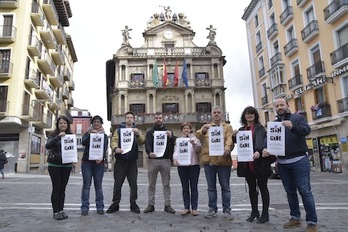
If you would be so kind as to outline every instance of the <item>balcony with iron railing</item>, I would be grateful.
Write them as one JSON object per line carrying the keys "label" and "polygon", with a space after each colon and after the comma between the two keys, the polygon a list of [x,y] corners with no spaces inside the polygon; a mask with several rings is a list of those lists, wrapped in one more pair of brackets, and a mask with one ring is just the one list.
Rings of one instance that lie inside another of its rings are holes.
{"label": "balcony with iron railing", "polygon": [[51,102],[54,96],[54,92],[53,91],[50,87],[46,82],[47,81],[42,81],[40,89],[35,89],[35,94],[38,100],[46,101]]}
{"label": "balcony with iron railing", "polygon": [[2,42],[11,43],[15,42],[16,38],[17,28],[11,25],[0,25],[0,43]]}
{"label": "balcony with iron railing", "polygon": [[49,76],[49,80],[51,85],[56,88],[59,88],[63,86],[63,82],[64,82],[62,74],[61,74],[57,72],[56,74],[51,76],[50,74]]}
{"label": "balcony with iron railing", "polygon": [[31,15],[30,13],[31,19],[32,21],[35,26],[40,26],[41,28],[44,24],[44,17],[43,12],[40,6],[39,2],[36,2],[34,1],[31,6]]}
{"label": "balcony with iron railing", "polygon": [[43,129],[47,129],[52,127],[52,121],[53,116],[51,112],[49,111],[46,112],[48,113],[41,113],[41,115],[39,115],[39,119],[36,121],[32,121],[33,125],[33,126],[38,127]]}
{"label": "balcony with iron railing", "polygon": [[319,34],[319,27],[318,22],[317,20],[313,20],[301,31],[301,35],[303,42],[307,43],[309,42]]}
{"label": "balcony with iron railing", "polygon": [[59,23],[59,18],[56,10],[55,5],[53,0],[43,0],[43,5],[42,3],[43,10],[47,19],[51,25],[58,25]]}
{"label": "balcony with iron railing", "polygon": [[52,26],[52,29],[57,41],[60,45],[65,45],[66,43],[66,33],[63,26],[59,25],[57,26]]}
{"label": "balcony with iron railing", "polygon": [[264,105],[268,103],[268,96],[266,95],[262,97],[261,100],[261,104]]}
{"label": "balcony with iron railing", "polygon": [[298,51],[298,47],[297,40],[296,38],[292,38],[284,47],[284,54],[289,57],[293,54]]}
{"label": "balcony with iron railing", "polygon": [[288,84],[289,90],[293,90],[299,87],[303,86],[303,79],[301,74],[298,74],[296,75],[290,79],[288,80]]}
{"label": "balcony with iron railing", "polygon": [[331,108],[330,104],[326,103],[320,103],[313,107],[311,107],[312,112],[312,116],[313,120],[316,120],[321,119],[326,117],[330,117],[332,116],[331,112]]}
{"label": "balcony with iron railing", "polygon": [[337,101],[338,108],[338,112],[341,113],[348,113],[348,97],[341,99]]}
{"label": "balcony with iron railing", "polygon": [[14,9],[18,8],[19,4],[19,0],[0,0],[0,9]]}
{"label": "balcony with iron railing", "polygon": [[[163,113],[163,120],[165,124],[173,124],[171,123],[181,124],[182,122],[201,123],[206,123],[211,121],[212,120],[211,113],[202,113],[199,112],[195,113],[186,113],[188,114],[175,113],[169,114]],[[155,114],[152,113],[148,114],[137,114],[136,119],[135,117],[135,122],[137,125],[146,124],[153,124],[154,122],[154,115]],[[111,119],[111,124],[114,125],[118,125],[123,122],[124,122],[124,114],[120,115],[113,115]],[[226,120],[228,113],[227,113],[223,115],[223,120]]]}
{"label": "balcony with iron railing", "polygon": [[74,105],[74,100],[72,96],[69,96],[67,103],[67,104],[69,107],[73,107]]}
{"label": "balcony with iron railing", "polygon": [[69,81],[71,78],[71,73],[69,69],[70,68],[65,67],[64,71],[65,69],[64,73],[63,78],[64,76],[64,81]]}
{"label": "balcony with iron railing", "polygon": [[348,43],[345,44],[331,53],[330,52],[331,64],[335,67],[333,68],[337,68],[343,65],[348,63]]}
{"label": "balcony with iron railing", "polygon": [[310,0],[297,0],[297,6],[301,8],[305,6],[304,5]]}
{"label": "balcony with iron railing", "polygon": [[50,74],[48,75],[53,75],[55,74],[56,66],[52,60],[52,59],[47,51],[46,49],[38,59],[37,62],[40,69],[42,73],[46,74],[44,75]]}
{"label": "balcony with iron railing", "polygon": [[338,20],[338,19],[342,17],[348,13],[348,0],[334,0],[323,10],[324,12],[324,18],[326,22],[326,23],[331,24]]}
{"label": "balcony with iron railing", "polygon": [[27,47],[28,51],[31,56],[41,56],[42,48],[42,42],[37,38],[39,37],[32,35],[34,36],[29,36],[29,43]]}
{"label": "balcony with iron railing", "polygon": [[43,43],[47,49],[56,49],[57,43],[57,41],[53,32],[52,28],[50,24],[46,23],[44,27],[41,28],[40,33],[41,39]]}
{"label": "balcony with iron railing", "polygon": [[272,86],[272,91],[274,99],[276,99],[281,98],[286,96],[286,92],[285,90],[286,84],[282,83],[280,83],[278,84],[273,87]]}
{"label": "balcony with iron railing", "polygon": [[51,50],[51,54],[52,58],[56,65],[63,65],[64,63],[64,57],[63,53],[62,46],[57,45],[55,50]]}
{"label": "balcony with iron railing", "polygon": [[49,102],[48,107],[52,110],[60,110],[62,106],[63,102],[57,95],[53,98],[55,99],[50,103]]}
{"label": "balcony with iron railing", "polygon": [[30,69],[24,81],[26,85],[30,88],[33,88],[38,89],[40,86],[40,74],[33,69]]}
{"label": "balcony with iron railing", "polygon": [[272,57],[271,56],[270,62],[271,60],[271,67],[272,67],[281,62],[282,60],[281,54],[282,53],[278,52]]}
{"label": "balcony with iron railing", "polygon": [[308,68],[306,69],[307,75],[308,80],[314,79],[317,78],[317,77],[325,74],[325,68],[324,61],[321,61],[317,62]]}
{"label": "balcony with iron railing", "polygon": [[194,56],[201,56],[210,55],[208,51],[207,52],[206,47],[184,47],[164,48],[158,48],[152,47],[154,48],[133,48],[132,52],[130,54],[131,56],[136,57],[158,57],[156,58],[163,57],[175,57]]}
{"label": "balcony with iron railing", "polygon": [[73,80],[70,80],[69,83],[68,87],[70,91],[75,90],[75,84]]}
{"label": "balcony with iron railing", "polygon": [[10,103],[8,100],[4,99],[0,99],[0,115],[2,116],[6,115],[5,116],[9,113],[9,109]]}
{"label": "balcony with iron railing", "polygon": [[293,10],[292,6],[288,6],[281,14],[280,17],[280,21],[283,26],[287,24],[289,21],[293,19]]}
{"label": "balcony with iron railing", "polygon": [[260,41],[256,46],[256,52],[257,54],[260,50],[261,52],[262,46],[262,41]]}
{"label": "balcony with iron railing", "polygon": [[13,63],[7,60],[3,60],[1,61],[0,62],[0,78],[11,78],[13,75]]}
{"label": "balcony with iron railing", "polygon": [[269,40],[273,39],[277,34],[278,36],[278,28],[277,23],[273,23],[269,29],[267,31],[267,35],[268,39],[271,39]]}
{"label": "balcony with iron railing", "polygon": [[39,116],[42,108],[42,105],[38,100],[34,99],[36,100],[32,100],[30,104],[28,104],[24,103],[22,107],[22,114],[20,117],[22,120],[27,121],[37,121],[39,120]]}
{"label": "balcony with iron railing", "polygon": [[69,97],[69,92],[68,88],[64,87],[62,93],[63,99],[68,99]]}
{"label": "balcony with iron railing", "polygon": [[259,70],[259,78],[262,78],[265,74],[265,68],[263,68]]}

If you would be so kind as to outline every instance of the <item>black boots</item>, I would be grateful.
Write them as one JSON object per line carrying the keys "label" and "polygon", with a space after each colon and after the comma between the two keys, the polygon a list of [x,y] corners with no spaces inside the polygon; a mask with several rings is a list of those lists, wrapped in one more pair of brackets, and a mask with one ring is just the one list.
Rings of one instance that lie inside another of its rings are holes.
{"label": "black boots", "polygon": [[252,212],[250,216],[245,220],[248,222],[253,222],[254,218],[255,219],[256,217],[257,221],[260,215],[259,212]]}
{"label": "black boots", "polygon": [[267,213],[262,213],[261,217],[257,219],[257,223],[262,224],[269,221],[269,214]]}

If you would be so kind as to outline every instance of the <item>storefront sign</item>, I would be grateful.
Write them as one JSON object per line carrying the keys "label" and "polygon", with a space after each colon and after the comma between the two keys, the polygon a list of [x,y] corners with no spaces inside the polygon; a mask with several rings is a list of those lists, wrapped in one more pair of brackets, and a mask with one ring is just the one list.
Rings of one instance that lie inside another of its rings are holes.
{"label": "storefront sign", "polygon": [[347,72],[348,70],[348,65],[345,66],[345,67],[337,69],[338,70],[333,71],[331,76],[333,77],[341,75],[343,73]]}
{"label": "storefront sign", "polygon": [[333,83],[333,78],[331,77],[321,76],[312,80],[310,80],[310,84],[309,84],[306,86],[298,88],[299,89],[294,90],[294,95],[296,96],[300,95],[308,90],[309,90],[320,85],[327,83]]}

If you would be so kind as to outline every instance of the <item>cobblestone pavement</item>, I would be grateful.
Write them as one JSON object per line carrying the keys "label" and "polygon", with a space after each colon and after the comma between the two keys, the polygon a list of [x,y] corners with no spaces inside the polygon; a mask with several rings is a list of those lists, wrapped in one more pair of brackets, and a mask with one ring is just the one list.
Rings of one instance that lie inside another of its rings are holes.
{"label": "cobblestone pavement", "polygon": [[[269,186],[271,198],[270,213],[270,222],[263,224],[249,223],[244,220],[250,215],[250,206],[244,178],[238,178],[233,171],[231,177],[232,211],[235,218],[232,222],[224,219],[221,210],[221,195],[219,191],[219,208],[218,216],[212,219],[204,219],[204,213],[208,211],[207,188],[203,169],[201,169],[199,185],[199,216],[181,216],[178,212],[174,215],[164,212],[162,189],[160,175],[157,181],[155,212],[147,214],[142,213],[138,214],[131,213],[129,209],[129,188],[127,182],[123,185],[120,212],[102,215],[96,214],[94,202],[95,198],[93,184],[91,188],[91,208],[88,216],[80,216],[80,200],[82,184],[81,174],[71,174],[66,193],[65,211],[69,216],[67,220],[57,221],[52,218],[52,211],[50,202],[51,184],[49,175],[23,174],[7,174],[5,179],[0,179],[0,232],[7,231],[96,231],[100,232],[109,231],[185,231],[193,232],[200,231],[258,231],[262,232],[277,231],[297,232],[305,230],[306,224],[304,220],[300,228],[283,230],[283,224],[289,220],[289,210],[285,193],[280,180],[276,179],[270,179]],[[319,222],[318,227],[319,232],[343,232],[348,231],[348,174],[312,173],[312,188],[315,199]],[[178,211],[183,210],[181,187],[176,168],[172,168],[171,181],[172,199],[172,207]],[[143,212],[147,204],[147,170],[140,168],[138,181],[139,185],[139,197],[137,202]],[[105,209],[110,205],[112,197],[113,179],[112,173],[105,173],[103,184]],[[302,217],[304,218],[305,212],[301,204]]]}

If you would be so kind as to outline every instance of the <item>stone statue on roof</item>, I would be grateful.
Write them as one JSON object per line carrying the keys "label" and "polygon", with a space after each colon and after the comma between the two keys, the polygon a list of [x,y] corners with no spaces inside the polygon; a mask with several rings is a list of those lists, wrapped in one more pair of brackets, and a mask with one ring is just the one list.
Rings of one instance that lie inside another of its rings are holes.
{"label": "stone statue on roof", "polygon": [[131,39],[130,34],[129,36],[129,31],[133,30],[131,29],[126,25],[124,29],[122,29],[123,43],[124,44],[129,45],[129,39]]}

